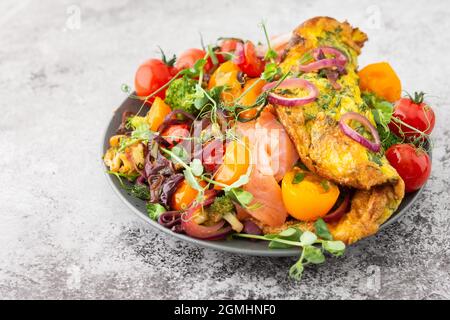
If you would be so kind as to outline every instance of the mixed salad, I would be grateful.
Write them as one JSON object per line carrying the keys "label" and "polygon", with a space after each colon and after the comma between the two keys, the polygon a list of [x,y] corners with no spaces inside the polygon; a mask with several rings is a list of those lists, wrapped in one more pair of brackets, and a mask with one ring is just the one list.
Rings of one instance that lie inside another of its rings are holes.
{"label": "mixed salad", "polygon": [[[319,176],[300,160],[298,143],[294,142],[278,118],[275,106],[292,107],[305,106],[324,97],[306,75],[310,74],[329,82],[336,93],[340,90],[339,77],[345,72],[348,56],[337,48],[321,46],[301,57],[301,66],[297,72],[283,69],[280,64],[292,43],[293,33],[269,38],[265,25],[260,24],[266,39],[263,44],[236,38],[219,38],[217,43],[187,50],[178,56],[169,58],[162,52],[162,59],[152,58],[140,65],[135,75],[134,92],[128,85],[123,87],[130,97],[143,102],[138,113],[123,112],[121,125],[109,140],[110,146],[103,158],[110,174],[115,175],[130,194],[145,201],[149,217],[174,232],[205,240],[230,240],[235,237],[265,240],[271,249],[300,247],[300,259],[289,271],[292,277],[300,279],[305,265],[323,263],[327,254],[342,256],[348,241],[333,238],[330,226],[350,210],[352,190]],[[375,124],[363,116],[347,113],[340,123],[341,130],[352,139],[368,149],[374,162],[380,161],[378,157],[381,151],[404,181],[406,192],[416,191],[427,181],[432,163],[424,150],[435,121],[433,110],[424,101],[423,92],[401,98],[401,82],[390,65],[383,62],[369,65],[357,71],[363,106],[372,113]]]}

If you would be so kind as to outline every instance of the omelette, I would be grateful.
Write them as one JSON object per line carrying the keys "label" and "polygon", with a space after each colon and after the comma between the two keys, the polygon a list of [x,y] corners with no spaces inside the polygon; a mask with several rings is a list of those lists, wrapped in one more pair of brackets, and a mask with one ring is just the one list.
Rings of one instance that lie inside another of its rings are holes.
{"label": "omelette", "polygon": [[[305,22],[294,30],[288,46],[283,55],[280,66],[283,72],[291,72],[294,76],[311,82],[318,90],[318,97],[314,102],[301,106],[290,107],[274,105],[278,117],[294,144],[303,163],[310,171],[341,186],[355,189],[349,211],[336,222],[327,224],[335,239],[350,244],[377,232],[380,226],[396,211],[404,196],[404,182],[382,153],[373,153],[366,148],[343,133],[338,124],[342,115],[348,112],[355,112],[364,116],[375,126],[375,122],[371,110],[366,107],[361,97],[357,72],[357,58],[367,38],[366,34],[346,22],[342,23],[330,17],[316,17]],[[341,75],[333,83],[326,77],[321,76],[319,72],[299,72],[299,66],[307,54],[318,47],[333,47],[344,53],[348,61]],[[281,227],[265,227],[265,233],[278,232],[292,225],[292,221],[286,223]],[[307,229],[312,226],[307,223],[300,223],[299,228]]]}

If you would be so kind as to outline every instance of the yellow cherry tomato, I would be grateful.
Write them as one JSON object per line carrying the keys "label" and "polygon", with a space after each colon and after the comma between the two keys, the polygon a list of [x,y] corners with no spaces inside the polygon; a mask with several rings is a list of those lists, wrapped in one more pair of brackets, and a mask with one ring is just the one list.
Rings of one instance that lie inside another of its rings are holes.
{"label": "yellow cherry tomato", "polygon": [[151,107],[146,116],[146,119],[152,131],[157,131],[158,127],[163,123],[166,116],[172,111],[170,106],[165,103],[161,98],[157,97],[156,97]]}
{"label": "yellow cherry tomato", "polygon": [[376,63],[370,64],[365,67],[358,72],[358,75],[360,79],[359,85],[362,91],[367,91],[372,92],[381,97],[391,102],[394,102],[400,99],[401,95],[402,88],[400,80],[395,72],[390,65],[386,62]]}
{"label": "yellow cherry tomato", "polygon": [[[251,106],[255,104],[258,97],[262,92],[262,89],[267,82],[258,78],[254,78],[247,81],[242,91],[243,93],[246,92],[244,96],[238,101],[239,104],[245,106]],[[248,119],[254,117],[258,109],[254,108],[245,111],[240,114],[240,118]]]}
{"label": "yellow cherry tomato", "polygon": [[[192,188],[184,179],[179,185],[172,197],[171,203],[171,207],[175,210],[184,210],[188,208],[191,203],[195,200],[198,194],[198,190]],[[201,187],[205,187],[206,183],[203,181],[198,181]]]}
{"label": "yellow cherry tomato", "polygon": [[[248,138],[244,137],[243,141],[231,141],[226,147],[225,156],[224,154],[223,162],[217,170],[213,180],[223,184],[230,185],[238,180],[241,176],[246,174],[250,163],[250,158],[249,143]],[[223,189],[219,186],[215,185],[214,189]]]}
{"label": "yellow cherry tomato", "polygon": [[286,209],[291,216],[301,221],[314,221],[321,217],[325,216],[331,209],[336,202],[340,192],[337,186],[333,183],[323,179],[312,173],[304,171],[298,168],[295,168],[284,176],[282,183],[282,198]]}
{"label": "yellow cherry tomato", "polygon": [[241,84],[238,79],[238,74],[240,71],[239,67],[231,61],[227,61],[219,66],[216,71],[212,75],[208,84],[208,89],[219,86],[226,86],[227,89],[223,91],[221,96],[222,100],[226,103],[230,103],[240,96],[242,92],[242,88]]}

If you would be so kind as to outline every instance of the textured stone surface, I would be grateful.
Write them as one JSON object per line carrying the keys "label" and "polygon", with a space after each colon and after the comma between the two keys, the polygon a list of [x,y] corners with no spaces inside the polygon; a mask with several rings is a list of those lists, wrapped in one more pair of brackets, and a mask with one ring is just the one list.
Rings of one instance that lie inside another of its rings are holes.
{"label": "textured stone surface", "polygon": [[[375,7],[371,1],[324,1],[276,1],[76,1],[23,1],[1,0],[0,7],[0,143],[2,147],[0,178],[3,187],[0,193],[0,298],[285,298],[289,299],[360,298],[450,298],[449,190],[450,186],[450,110],[448,53],[450,49],[450,8],[446,2],[422,1],[412,4],[408,1],[382,2]],[[265,258],[238,256],[204,249],[180,242],[157,232],[136,218],[116,196],[106,182],[100,164],[100,149],[103,131],[115,107],[126,97],[120,90],[121,83],[131,83],[137,64],[157,54],[157,44],[170,52],[178,52],[184,48],[199,45],[199,31],[208,42],[225,35],[264,40],[257,23],[266,18],[271,34],[285,32],[307,18],[316,15],[328,15],[347,20],[368,32],[370,39],[361,56],[360,65],[387,59],[401,76],[405,89],[412,91],[418,89],[428,92],[437,115],[432,176],[423,194],[404,219],[387,230],[350,248],[345,257],[330,260],[324,265],[308,268],[301,284],[287,279],[287,270],[294,260],[290,258]]]}

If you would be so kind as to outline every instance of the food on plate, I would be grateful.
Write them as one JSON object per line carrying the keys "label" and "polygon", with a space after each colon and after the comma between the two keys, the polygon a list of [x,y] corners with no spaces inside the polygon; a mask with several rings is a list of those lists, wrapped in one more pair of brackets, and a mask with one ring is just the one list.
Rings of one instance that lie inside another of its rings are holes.
{"label": "food on plate", "polygon": [[189,49],[174,59],[150,59],[137,70],[135,83],[136,95],[130,92],[130,98],[141,99],[142,105],[138,112],[126,111],[116,135],[110,137],[110,146],[103,158],[109,173],[115,175],[129,193],[145,201],[149,217],[174,232],[209,241],[244,238],[267,241],[270,249],[301,248],[300,260],[288,271],[293,278],[300,279],[306,264],[324,262],[326,255],[341,256],[346,246],[376,233],[398,208],[406,192],[414,192],[423,186],[430,175],[431,161],[425,150],[429,147],[429,135],[434,127],[435,115],[421,93],[401,98],[401,81],[389,63],[381,62],[358,68],[358,57],[367,39],[366,34],[349,24],[327,17],[317,17],[303,23],[292,32],[270,38],[263,23],[265,43],[256,45],[248,39],[221,38],[217,44],[198,49]]}

